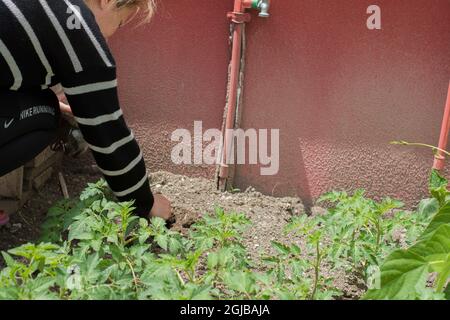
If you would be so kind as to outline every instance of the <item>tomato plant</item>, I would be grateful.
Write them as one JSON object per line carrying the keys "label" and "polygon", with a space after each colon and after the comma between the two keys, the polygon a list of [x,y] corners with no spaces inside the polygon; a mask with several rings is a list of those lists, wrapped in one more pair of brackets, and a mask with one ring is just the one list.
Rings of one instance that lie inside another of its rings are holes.
{"label": "tomato plant", "polygon": [[389,255],[381,266],[381,276],[380,287],[368,291],[364,297],[366,299],[450,299],[450,288],[449,284],[450,274],[450,194],[447,190],[448,184],[447,180],[440,176],[437,171],[433,170],[430,179],[430,192],[440,207],[438,211],[416,242],[407,249],[394,251]]}
{"label": "tomato plant", "polygon": [[[450,196],[447,190],[447,181],[433,171],[430,181],[431,198],[422,200],[417,211],[413,213],[401,210],[403,205],[400,201],[387,198],[379,202],[366,198],[362,189],[351,194],[335,191],[323,195],[318,202],[329,202],[332,206],[324,216],[310,217],[303,215],[295,217],[285,227],[285,233],[291,235],[292,242],[272,241],[273,252],[267,252],[257,261],[251,260],[243,238],[251,223],[244,213],[228,212],[216,207],[212,213],[204,214],[190,229],[187,235],[170,230],[162,219],[155,218],[149,221],[133,215],[133,202],[117,203],[104,180],[89,185],[77,200],[64,200],[52,207],[42,228],[42,238],[36,243],[28,243],[1,254],[7,266],[0,271],[0,299],[278,299],[330,299],[340,297],[343,293],[335,287],[333,274],[339,270],[353,274],[366,281],[366,287],[370,287],[376,270],[381,270],[380,288],[370,288],[364,298],[371,299],[409,298],[414,299],[448,299],[450,217]],[[430,275],[435,277],[430,286]]]}

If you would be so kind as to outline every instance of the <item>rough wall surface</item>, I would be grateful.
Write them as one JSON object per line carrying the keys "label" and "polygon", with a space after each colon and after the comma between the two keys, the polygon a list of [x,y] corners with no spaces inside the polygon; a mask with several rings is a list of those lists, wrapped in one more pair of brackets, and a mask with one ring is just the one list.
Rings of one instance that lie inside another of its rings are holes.
{"label": "rough wall surface", "polygon": [[[324,192],[334,189],[352,190],[364,187],[370,196],[377,198],[387,196],[399,198],[411,206],[427,194],[426,182],[433,160],[431,151],[426,149],[388,145],[392,139],[437,144],[450,75],[450,0],[376,0],[382,11],[382,30],[368,30],[366,26],[366,9],[374,1],[358,0],[273,0],[270,20],[254,18],[247,28],[248,45],[243,118],[242,128],[280,128],[280,170],[276,176],[261,176],[259,165],[244,165],[237,168],[236,187],[244,188],[250,184],[269,195],[299,195],[307,205]],[[224,15],[232,8],[233,0],[214,1],[206,0],[191,1],[187,0],[160,0],[159,14],[150,26],[125,30],[111,42],[119,68],[120,92],[127,119],[143,147],[150,170],[166,169],[173,172],[212,177],[215,167],[189,165],[175,166],[170,159],[171,150],[175,143],[170,140],[171,132],[178,128],[192,129],[195,120],[202,120],[204,128],[219,128],[222,120],[229,53],[228,44],[228,23]]]}
{"label": "rough wall surface", "polygon": [[128,122],[143,149],[150,170],[154,171],[162,169],[177,173],[208,177],[213,176],[215,168],[207,165],[188,165],[182,166],[174,165],[171,160],[171,149],[177,142],[171,142],[171,134],[176,129],[183,128],[192,130],[196,120],[202,120],[204,128],[220,128],[225,104],[228,54],[229,25],[225,15],[229,8],[227,1],[197,1],[198,6],[194,6],[192,0],[158,0],[158,13],[151,24],[136,28],[127,28],[118,33],[110,43],[115,56],[119,72],[119,88],[122,105]]}

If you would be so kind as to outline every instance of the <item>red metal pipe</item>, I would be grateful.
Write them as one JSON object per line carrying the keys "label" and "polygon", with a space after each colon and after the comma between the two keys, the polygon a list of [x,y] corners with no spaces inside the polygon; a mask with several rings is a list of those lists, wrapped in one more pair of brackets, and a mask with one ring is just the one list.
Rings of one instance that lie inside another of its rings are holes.
{"label": "red metal pipe", "polygon": [[[450,126],[450,81],[449,83],[448,94],[444,114],[443,121],[441,127],[440,137],[439,142],[439,146],[438,144],[439,149],[446,150],[447,147],[448,137]],[[433,169],[440,170],[444,169],[445,159],[445,155],[442,151],[438,151],[436,155],[434,160]]]}
{"label": "red metal pipe", "polygon": [[239,17],[243,16],[248,3],[251,5],[251,1],[235,0],[233,12],[228,14],[228,17],[231,18],[234,25],[232,48],[231,66],[230,75],[230,89],[228,101],[227,112],[224,136],[224,142],[222,154],[222,159],[219,172],[219,179],[228,179],[228,166],[229,160],[232,155],[230,155],[232,139],[226,133],[233,129],[234,129],[234,122],[236,110],[237,95],[239,71],[240,71],[241,52],[242,34],[242,25],[245,21],[238,21]]}
{"label": "red metal pipe", "polygon": [[244,24],[250,21],[251,17],[250,14],[246,13],[246,9],[254,8],[261,11],[260,17],[267,17],[269,16],[267,11],[270,5],[270,1],[266,0],[234,0],[234,12],[229,12],[227,16],[231,19],[233,25],[232,44],[232,55],[230,64],[229,87],[226,116],[223,134],[224,138],[221,156],[221,161],[218,172],[218,185],[219,189],[225,190],[227,186],[229,177],[229,167],[230,159],[235,156],[232,153],[233,134],[231,134],[235,128],[236,111],[238,103],[238,92],[241,69],[241,63],[243,58],[242,47],[244,28]]}
{"label": "red metal pipe", "polygon": [[242,0],[241,3],[242,7],[245,9],[251,8],[253,3],[253,0]]}

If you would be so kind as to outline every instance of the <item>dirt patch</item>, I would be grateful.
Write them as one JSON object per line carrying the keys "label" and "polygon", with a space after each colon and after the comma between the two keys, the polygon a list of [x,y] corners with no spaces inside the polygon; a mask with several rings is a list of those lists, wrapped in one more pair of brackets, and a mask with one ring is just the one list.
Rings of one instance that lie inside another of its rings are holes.
{"label": "dirt patch", "polygon": [[91,156],[88,154],[79,159],[65,158],[62,165],[54,167],[54,173],[49,181],[40,189],[34,191],[29,201],[15,214],[10,217],[10,221],[8,225],[0,228],[0,251],[9,249],[25,243],[34,241],[40,236],[40,226],[44,220],[49,208],[64,197],[60,188],[57,172],[62,172],[67,183],[70,197],[78,197],[81,191],[85,188],[87,183],[97,181],[101,176],[97,171]]}
{"label": "dirt patch", "polygon": [[[201,215],[212,212],[216,206],[223,208],[227,212],[243,212],[250,218],[252,224],[245,234],[244,243],[248,249],[249,257],[255,261],[260,255],[274,253],[271,241],[297,243],[300,247],[304,247],[304,239],[283,235],[283,228],[293,215],[304,214],[304,206],[299,198],[291,197],[277,198],[264,195],[251,187],[241,192],[221,192],[216,189],[214,181],[202,178],[192,178],[165,172],[156,172],[149,175],[153,192],[163,194],[171,200],[175,217],[172,229],[186,234],[191,226]],[[12,216],[9,226],[0,229],[0,250],[7,250],[27,242],[35,241],[39,236],[39,227],[44,220],[47,211],[55,202],[63,198],[60,188],[57,175],[53,175],[50,181],[40,190],[36,192],[33,196],[17,214]],[[56,168],[55,172],[61,171],[66,179],[69,192],[71,197],[78,197],[88,182],[96,182],[101,176],[95,166],[92,156],[88,154],[79,159],[65,158],[63,166]],[[345,291],[344,296],[351,298],[359,295],[361,291],[358,285],[346,275],[333,273],[336,285]],[[323,214],[327,210],[319,207],[312,207],[312,214]]]}
{"label": "dirt patch", "polygon": [[271,249],[271,241],[282,241],[282,229],[292,216],[293,213],[298,214],[303,213],[303,206],[299,198],[288,197],[284,198],[276,198],[264,195],[250,187],[243,192],[232,193],[228,192],[223,193],[216,190],[214,181],[202,178],[192,178],[164,172],[151,173],[151,185],[154,192],[163,194],[171,200],[176,220],[173,228],[184,233],[201,214],[211,213],[215,207],[221,207],[227,212],[235,212],[244,213],[251,219],[252,224],[245,236],[246,243],[251,252],[252,258],[260,252],[268,253]]}
{"label": "dirt patch", "polygon": [[[303,249],[305,245],[305,238],[283,234],[283,228],[293,215],[305,214],[304,207],[300,198],[294,197],[284,197],[280,198],[264,195],[251,187],[241,192],[221,192],[216,189],[214,181],[202,178],[193,178],[165,172],[151,173],[151,184],[153,192],[162,193],[171,200],[176,221],[172,228],[183,233],[188,232],[188,228],[203,214],[212,212],[216,206],[223,208],[227,212],[235,212],[244,213],[251,220],[252,224],[246,232],[244,238],[244,243],[248,250],[250,259],[257,262],[260,256],[275,253],[270,241],[295,243]],[[352,275],[347,275],[344,271],[329,273],[324,265],[322,272],[325,277],[331,276],[335,279],[334,285],[343,291],[343,299],[353,299],[361,295],[365,289],[361,281]],[[311,208],[312,215],[321,215],[327,212],[326,208],[316,206]],[[258,269],[263,266],[255,265]]]}

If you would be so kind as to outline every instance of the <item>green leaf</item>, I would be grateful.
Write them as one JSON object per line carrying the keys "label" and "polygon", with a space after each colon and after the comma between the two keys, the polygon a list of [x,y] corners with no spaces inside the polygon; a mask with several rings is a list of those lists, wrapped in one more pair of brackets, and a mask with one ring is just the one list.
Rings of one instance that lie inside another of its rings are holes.
{"label": "green leaf", "polygon": [[5,261],[7,266],[10,267],[11,267],[16,264],[15,260],[7,253],[3,251],[1,252],[3,257]]}
{"label": "green leaf", "polygon": [[151,235],[146,232],[142,232],[139,236],[138,238],[139,244],[144,244],[150,236]]}
{"label": "green leaf", "polygon": [[212,298],[210,291],[212,291],[212,287],[211,287],[207,285],[199,286],[201,285],[195,285],[191,283],[186,284],[187,298],[190,300],[211,300]]}
{"label": "green leaf", "polygon": [[155,239],[157,243],[162,249],[167,250],[168,248],[168,236],[166,235],[157,235],[155,238]]}
{"label": "green leaf", "polygon": [[290,254],[291,251],[289,247],[281,243],[275,241],[271,241],[272,246],[280,253],[286,255]]}
{"label": "green leaf", "polygon": [[450,300],[450,283],[448,284],[447,285],[447,286],[444,292],[445,294],[445,298],[446,300]]}
{"label": "green leaf", "polygon": [[163,219],[158,217],[155,217],[151,219],[151,224],[150,224],[152,229],[156,232],[162,232],[166,230],[166,226],[165,228],[166,223]]}
{"label": "green leaf", "polygon": [[408,250],[423,257],[428,257],[436,255],[446,255],[450,253],[450,224],[445,224],[440,226],[427,238],[418,242]]}
{"label": "green leaf", "polygon": [[450,255],[447,255],[443,261],[441,266],[439,266],[438,277],[436,280],[436,291],[440,292],[446,290],[444,289],[447,283],[449,283],[450,275]]}
{"label": "green leaf", "polygon": [[441,176],[437,170],[433,169],[432,170],[430,178],[429,187],[429,188],[431,195],[438,200],[441,205],[443,205],[445,201],[446,197],[447,193],[448,195],[447,188],[448,182],[445,178]]}
{"label": "green leaf", "polygon": [[436,214],[439,210],[439,202],[434,198],[427,198],[429,199],[425,199],[421,200],[418,206],[417,210],[417,214],[424,216],[431,216]]}
{"label": "green leaf", "polygon": [[96,279],[100,274],[96,269],[99,263],[100,263],[99,255],[100,254],[96,253],[89,256],[82,267],[82,275],[87,277],[88,278],[92,279]]}
{"label": "green leaf", "polygon": [[347,197],[347,193],[345,192],[336,191],[333,191],[326,193],[319,197],[319,198],[316,203],[320,203],[325,201],[336,202],[340,200],[344,197]]}
{"label": "green leaf", "polygon": [[148,221],[146,219],[142,218],[140,218],[139,221],[139,225],[141,228],[145,228],[148,227]]}
{"label": "green leaf", "polygon": [[243,271],[236,271],[238,272],[227,273],[224,278],[226,285],[231,289],[239,292],[246,293],[250,294],[256,291],[256,282],[254,277],[251,273]]}
{"label": "green leaf", "polygon": [[208,260],[207,265],[210,270],[215,268],[218,265],[219,261],[219,255],[217,253],[213,252],[212,252],[208,254]]}
{"label": "green leaf", "polygon": [[41,277],[31,282],[31,288],[36,292],[40,292],[48,290],[51,286],[53,286],[55,282],[55,278],[49,277]]}
{"label": "green leaf", "polygon": [[450,272],[450,225],[441,224],[434,232],[430,233],[424,238],[416,244],[407,250],[397,251],[393,252],[386,260],[381,269],[381,287],[379,290],[375,289],[368,292],[365,297],[367,299],[415,299],[421,296],[425,293],[427,277],[430,271],[438,272],[437,287],[437,292],[441,292],[448,280]]}
{"label": "green leaf", "polygon": [[364,297],[364,299],[373,299],[377,300],[381,299],[396,300],[411,300],[416,299],[419,292],[425,288],[427,279],[429,266],[426,260],[422,257],[414,253],[403,250],[399,250],[393,252],[385,261],[381,268],[381,288],[369,290]]}
{"label": "green leaf", "polygon": [[69,231],[68,240],[71,241],[75,239],[80,240],[90,240],[94,238],[89,225],[89,219],[83,219],[75,222],[69,227]]}
{"label": "green leaf", "polygon": [[444,177],[440,175],[438,170],[434,169],[432,169],[432,170],[429,183],[429,189],[432,190],[436,190],[442,188],[446,188],[448,184],[448,182]]}
{"label": "green leaf", "polygon": [[450,274],[450,223],[445,225],[442,225],[427,239],[418,243],[408,250],[425,258],[432,268],[433,271],[439,274],[437,281],[437,292],[442,292]]}
{"label": "green leaf", "polygon": [[168,248],[170,253],[173,254],[177,254],[182,249],[182,245],[180,241],[174,237],[170,237],[168,243]]}
{"label": "green leaf", "polygon": [[280,300],[295,300],[296,298],[294,294],[293,293],[286,290],[275,289],[276,294]]}
{"label": "green leaf", "polygon": [[430,237],[441,225],[450,224],[450,202],[449,202],[445,204],[433,218],[429,225],[423,233],[419,240],[423,240]]}
{"label": "green leaf", "polygon": [[122,250],[116,245],[111,244],[109,247],[112,257],[116,263],[121,262],[124,258],[122,252]]}
{"label": "green leaf", "polygon": [[104,192],[107,188],[108,186],[105,180],[101,178],[97,183],[93,184],[94,183],[89,183],[87,188],[81,193],[80,198],[81,201],[87,201],[93,198],[102,197],[104,196]]}
{"label": "green leaf", "polygon": [[294,244],[292,244],[291,247],[291,252],[295,255],[300,255],[301,253],[301,249],[298,245]]}

